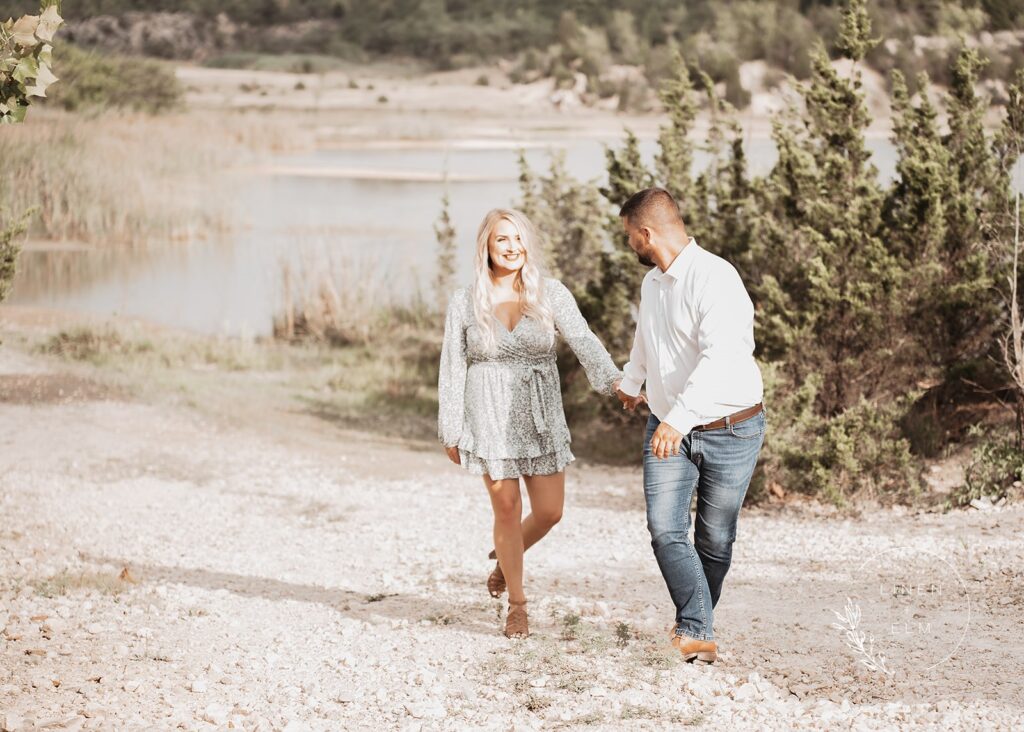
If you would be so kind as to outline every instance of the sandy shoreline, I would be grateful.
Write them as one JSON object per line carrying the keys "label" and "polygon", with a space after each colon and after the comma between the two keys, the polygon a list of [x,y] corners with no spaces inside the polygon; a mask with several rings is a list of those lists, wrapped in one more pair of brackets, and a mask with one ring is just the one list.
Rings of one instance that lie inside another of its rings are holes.
{"label": "sandy shoreline", "polygon": [[[560,107],[552,101],[553,87],[549,80],[517,85],[505,81],[489,87],[474,84],[480,70],[467,70],[411,76],[382,74],[374,66],[319,75],[179,66],[176,74],[187,90],[186,101],[191,108],[246,110],[296,115],[296,121],[315,125],[325,144],[349,145],[356,141],[375,149],[424,144],[439,140],[474,140],[483,145],[510,145],[510,138],[527,143],[571,137],[578,139],[619,140],[628,128],[642,139],[655,139],[666,118],[662,113],[622,113],[607,104],[592,107],[579,104]],[[770,139],[772,116],[749,108],[736,115],[748,139]],[[871,95],[871,108],[876,117],[868,137],[887,137],[891,125],[877,89]],[[703,113],[697,119],[694,135],[705,137],[710,119]]]}
{"label": "sandy shoreline", "polygon": [[[188,106],[197,109],[229,109],[292,114],[314,126],[324,147],[358,147],[362,149],[416,149],[437,144],[499,146],[518,146],[567,138],[617,141],[628,128],[643,140],[655,139],[666,118],[662,112],[630,113],[616,111],[614,98],[589,106],[556,95],[550,79],[521,85],[511,83],[505,74],[491,67],[431,73],[369,65],[321,74],[215,69],[191,65],[177,67],[176,74],[186,89]],[[767,90],[754,86],[752,104],[736,114],[747,140],[765,140],[771,138],[773,117],[796,95],[790,84],[779,90]],[[886,80],[876,70],[864,69],[863,87],[872,121],[865,135],[869,140],[889,139],[892,126]],[[695,124],[694,139],[705,139],[709,123],[708,114],[701,112]],[[754,80],[763,76],[763,62],[749,62],[740,73]],[[1002,108],[994,106],[989,110],[988,125],[995,127],[1002,122]],[[491,80],[485,87],[476,82],[483,76]]]}

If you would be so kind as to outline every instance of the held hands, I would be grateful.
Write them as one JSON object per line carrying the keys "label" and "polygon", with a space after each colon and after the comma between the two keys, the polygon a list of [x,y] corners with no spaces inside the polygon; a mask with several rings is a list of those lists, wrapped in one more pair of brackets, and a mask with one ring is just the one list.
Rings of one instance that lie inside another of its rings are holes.
{"label": "held hands", "polygon": [[444,449],[448,457],[454,464],[459,465],[461,464],[461,460],[458,448],[456,445],[451,447],[445,447]]}
{"label": "held hands", "polygon": [[634,397],[626,394],[620,389],[621,381],[615,383],[614,388],[615,394],[622,404],[624,410],[634,411],[638,405],[647,403],[645,396],[641,393]]}
{"label": "held hands", "polygon": [[684,435],[665,422],[661,422],[652,436],[651,441],[651,454],[659,459],[666,459],[674,455],[680,454],[681,442]]}

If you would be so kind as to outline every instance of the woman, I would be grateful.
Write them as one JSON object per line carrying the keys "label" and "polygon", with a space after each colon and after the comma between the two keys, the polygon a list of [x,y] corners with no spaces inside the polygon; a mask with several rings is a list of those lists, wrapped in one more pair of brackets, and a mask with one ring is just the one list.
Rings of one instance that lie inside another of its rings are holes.
{"label": "woman", "polygon": [[[575,458],[570,451],[570,437],[563,412],[555,356],[555,333],[563,336],[581,362],[595,391],[612,395],[622,376],[602,344],[590,330],[569,290],[558,280],[543,277],[540,246],[533,226],[521,212],[497,208],[487,214],[478,231],[474,286],[453,293],[447,312],[439,378],[439,437],[451,461],[482,476],[493,506],[496,565],[486,584],[492,596],[498,598],[507,586],[510,601],[504,633],[510,638],[529,635],[523,580],[523,553],[560,521],[564,499],[564,467]],[[523,520],[519,478],[524,478],[533,512]]]}

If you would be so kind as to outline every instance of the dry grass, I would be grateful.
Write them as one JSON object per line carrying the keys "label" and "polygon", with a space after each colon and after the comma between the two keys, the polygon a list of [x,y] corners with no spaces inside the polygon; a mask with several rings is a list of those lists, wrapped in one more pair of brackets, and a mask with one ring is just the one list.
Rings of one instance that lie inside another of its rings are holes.
{"label": "dry grass", "polygon": [[282,368],[286,366],[291,355],[304,355],[286,353],[270,344],[260,344],[240,339],[151,331],[128,324],[120,325],[107,324],[99,327],[80,325],[60,330],[37,345],[36,350],[62,359],[150,372],[155,370],[176,369],[243,371],[255,369]]}
{"label": "dry grass", "polygon": [[331,253],[325,246],[315,250],[306,247],[307,255],[294,263],[282,263],[284,300],[274,324],[274,337],[289,344],[302,343],[330,347],[332,366],[321,393],[308,396],[309,408],[320,417],[343,424],[356,420],[368,429],[366,419],[383,419],[394,433],[413,438],[433,438],[437,404],[436,388],[443,326],[438,315],[417,296],[408,304],[398,302],[392,294],[393,290],[383,279],[388,275],[370,260],[355,260]]}
{"label": "dry grass", "polygon": [[76,326],[59,332],[51,337],[41,346],[40,350],[68,360],[85,361],[99,363],[109,358],[123,358],[151,351],[153,347],[149,340],[135,340],[126,338],[117,330],[111,327],[96,329],[80,326]]}
{"label": "dry grass", "polygon": [[117,594],[126,589],[135,582],[123,569],[120,575],[113,573],[102,573],[84,570],[79,572],[64,571],[33,584],[38,595],[49,598],[67,595],[77,591],[96,591],[102,594]]}
{"label": "dry grass", "polygon": [[336,254],[323,243],[319,246],[302,246],[303,256],[296,262],[283,262],[281,266],[283,297],[280,313],[274,320],[274,336],[285,341],[309,340],[338,346],[351,345],[365,345],[371,342],[381,329],[403,317],[425,309],[418,303],[404,309],[399,306],[387,281],[388,274],[370,258],[356,259]]}
{"label": "dry grass", "polygon": [[228,112],[192,112],[156,117],[140,114],[112,113],[90,116],[37,109],[27,124],[8,127],[0,138],[0,160],[5,161],[0,178],[0,209],[15,212],[38,208],[31,224],[30,236],[58,241],[74,241],[97,245],[142,245],[152,241],[189,240],[207,237],[232,225],[235,214],[231,209],[229,169],[256,160],[264,153],[301,145],[300,133],[290,135],[284,119],[262,123],[251,115]]}

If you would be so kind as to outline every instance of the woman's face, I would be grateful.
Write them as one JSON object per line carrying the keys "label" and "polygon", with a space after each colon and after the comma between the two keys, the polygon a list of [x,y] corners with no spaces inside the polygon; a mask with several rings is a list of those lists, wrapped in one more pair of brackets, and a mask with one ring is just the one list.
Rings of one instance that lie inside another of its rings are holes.
{"label": "woman's face", "polygon": [[494,229],[488,246],[488,250],[492,271],[497,275],[507,274],[521,270],[525,263],[526,253],[518,228],[510,221],[506,219],[500,219]]}

